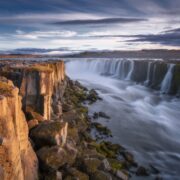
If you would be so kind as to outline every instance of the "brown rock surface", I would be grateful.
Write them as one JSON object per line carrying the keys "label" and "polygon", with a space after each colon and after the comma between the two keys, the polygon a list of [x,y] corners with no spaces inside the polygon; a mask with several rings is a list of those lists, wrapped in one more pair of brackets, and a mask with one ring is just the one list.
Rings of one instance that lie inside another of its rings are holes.
{"label": "brown rock surface", "polygon": [[33,180],[38,178],[37,172],[38,162],[35,154],[28,139],[28,128],[26,120],[24,114],[22,110],[21,98],[18,94],[18,89],[14,87],[12,82],[1,78],[0,83],[2,85],[4,85],[0,87],[0,131],[1,142],[0,147],[0,160],[1,174],[3,174],[3,179],[12,180],[18,179],[19,180],[27,179],[28,180]]}

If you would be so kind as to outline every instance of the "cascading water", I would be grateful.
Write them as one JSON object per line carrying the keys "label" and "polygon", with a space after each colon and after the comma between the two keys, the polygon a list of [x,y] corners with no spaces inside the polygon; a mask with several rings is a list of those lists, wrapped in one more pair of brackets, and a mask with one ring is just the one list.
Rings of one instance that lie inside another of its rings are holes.
{"label": "cascading water", "polygon": [[152,62],[149,62],[148,64],[147,77],[145,82],[143,83],[147,86],[148,86],[150,82],[150,73]]}
{"label": "cascading water", "polygon": [[[168,67],[168,71],[164,70],[163,72],[159,73],[158,74],[159,69],[158,68],[158,64],[156,61],[152,62],[153,61],[145,62],[143,60],[142,64],[148,64],[140,69],[137,68],[138,64],[138,60],[120,59],[95,59],[97,60],[89,59],[85,59],[81,62],[75,60],[78,65],[78,67],[86,71],[87,73],[90,72],[96,73],[100,75],[109,76],[120,79],[120,80],[124,80],[137,82],[149,87],[153,88],[157,90],[161,90],[161,92],[165,93],[169,93],[169,92],[171,88],[171,83],[173,75],[172,71],[175,65],[173,64],[172,64]],[[162,76],[162,80],[156,80],[159,79],[159,76]],[[146,72],[144,75],[142,72],[142,70]]]}
{"label": "cascading water", "polygon": [[131,78],[133,73],[134,67],[134,63],[135,65],[134,61],[130,61],[130,68],[128,74],[126,78],[126,80],[131,80]]}
{"label": "cascading water", "polygon": [[[175,65],[167,65],[160,62],[153,61],[145,62],[146,61],[137,62],[137,60],[113,59],[110,60],[106,59],[88,59],[74,60],[74,59],[66,63],[67,73],[72,79],[79,80],[85,87],[96,89],[103,100],[97,102],[89,107],[89,115],[92,116],[94,112],[103,111],[107,113],[111,118],[109,122],[101,118],[97,121],[111,129],[113,136],[111,140],[112,142],[121,144],[134,154],[135,159],[141,164],[147,166],[150,164],[160,170],[163,179],[168,180],[179,180],[180,174],[180,130],[180,123],[179,119],[180,115],[180,102],[178,98],[157,93],[157,91],[151,91],[151,89],[140,84],[144,84],[150,87],[153,85],[158,84],[159,89],[168,92],[171,85],[173,71]],[[156,179],[153,177],[147,177],[144,179]],[[132,81],[142,82],[139,84],[133,83]],[[140,180],[133,177],[132,180]],[[144,75],[144,78],[138,78]],[[127,76],[130,80],[127,81]],[[132,61],[135,63],[132,65]]]}
{"label": "cascading water", "polygon": [[161,92],[166,93],[168,93],[170,91],[172,79],[173,77],[173,72],[175,65],[176,64],[169,64],[168,66],[168,70],[165,76],[163,82],[162,80],[161,88]]}

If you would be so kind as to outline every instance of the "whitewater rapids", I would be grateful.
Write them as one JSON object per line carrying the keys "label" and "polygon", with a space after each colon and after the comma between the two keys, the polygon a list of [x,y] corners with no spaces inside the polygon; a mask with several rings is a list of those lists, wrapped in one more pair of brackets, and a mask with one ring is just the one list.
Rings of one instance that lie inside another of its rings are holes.
{"label": "whitewater rapids", "polygon": [[[75,59],[66,61],[66,70],[69,77],[79,81],[88,88],[94,88],[104,100],[96,103],[90,107],[90,112],[91,116],[95,111],[105,111],[112,119],[108,121],[101,118],[98,121],[111,129],[113,136],[111,140],[124,146],[134,154],[136,160],[141,164],[147,166],[151,164],[159,169],[164,179],[179,179],[180,175],[180,116],[180,100],[174,96],[164,95],[160,91],[169,92],[168,91],[170,87],[172,72],[174,65],[169,65],[166,73],[161,83],[161,87],[159,87],[159,91],[153,90],[145,86],[150,82],[150,64],[147,68],[147,74],[142,84],[138,84],[132,81],[134,64],[132,63],[129,67],[121,62],[113,62],[103,63],[108,60],[99,59],[89,60],[84,59],[76,60]],[[127,69],[125,73],[124,69]]]}

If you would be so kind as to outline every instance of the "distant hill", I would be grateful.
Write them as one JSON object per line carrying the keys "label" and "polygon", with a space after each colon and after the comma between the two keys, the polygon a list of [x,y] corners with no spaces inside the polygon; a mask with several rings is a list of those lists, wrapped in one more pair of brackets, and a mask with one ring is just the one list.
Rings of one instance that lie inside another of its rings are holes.
{"label": "distant hill", "polygon": [[180,59],[180,50],[164,50],[158,49],[156,50],[150,50],[132,51],[101,51],[83,52],[78,54],[74,54],[65,56],[64,57],[78,58],[78,57],[95,58],[159,58],[166,59],[168,60],[169,58]]}

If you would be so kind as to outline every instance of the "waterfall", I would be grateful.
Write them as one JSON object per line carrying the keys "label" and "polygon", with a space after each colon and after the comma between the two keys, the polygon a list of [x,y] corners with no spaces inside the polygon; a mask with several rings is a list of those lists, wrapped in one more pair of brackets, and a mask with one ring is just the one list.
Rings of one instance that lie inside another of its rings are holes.
{"label": "waterfall", "polygon": [[144,85],[148,86],[150,81],[150,74],[152,62],[148,63],[147,75],[146,82],[145,80]]}
{"label": "waterfall", "polygon": [[162,82],[161,87],[161,92],[164,93],[168,93],[170,91],[172,79],[173,77],[173,72],[175,65],[176,64],[170,64],[169,63],[167,72]]}
{"label": "waterfall", "polygon": [[77,73],[77,68],[81,73],[82,71],[87,74],[91,74],[95,75],[96,74],[106,76],[110,76],[113,78],[117,78],[121,80],[129,80],[143,84],[154,89],[159,90],[163,93],[169,93],[171,88],[172,84],[173,71],[175,64],[169,64],[168,66],[168,70],[166,70],[166,63],[165,61],[163,65],[162,62],[154,61],[148,62],[142,61],[142,65],[138,60],[121,59],[115,58],[117,59],[90,59],[74,60],[68,63],[68,67],[73,71]]}
{"label": "waterfall", "polygon": [[126,78],[126,80],[131,80],[131,78],[133,73],[134,67],[134,63],[135,65],[134,61],[130,61],[130,69],[128,74]]}

